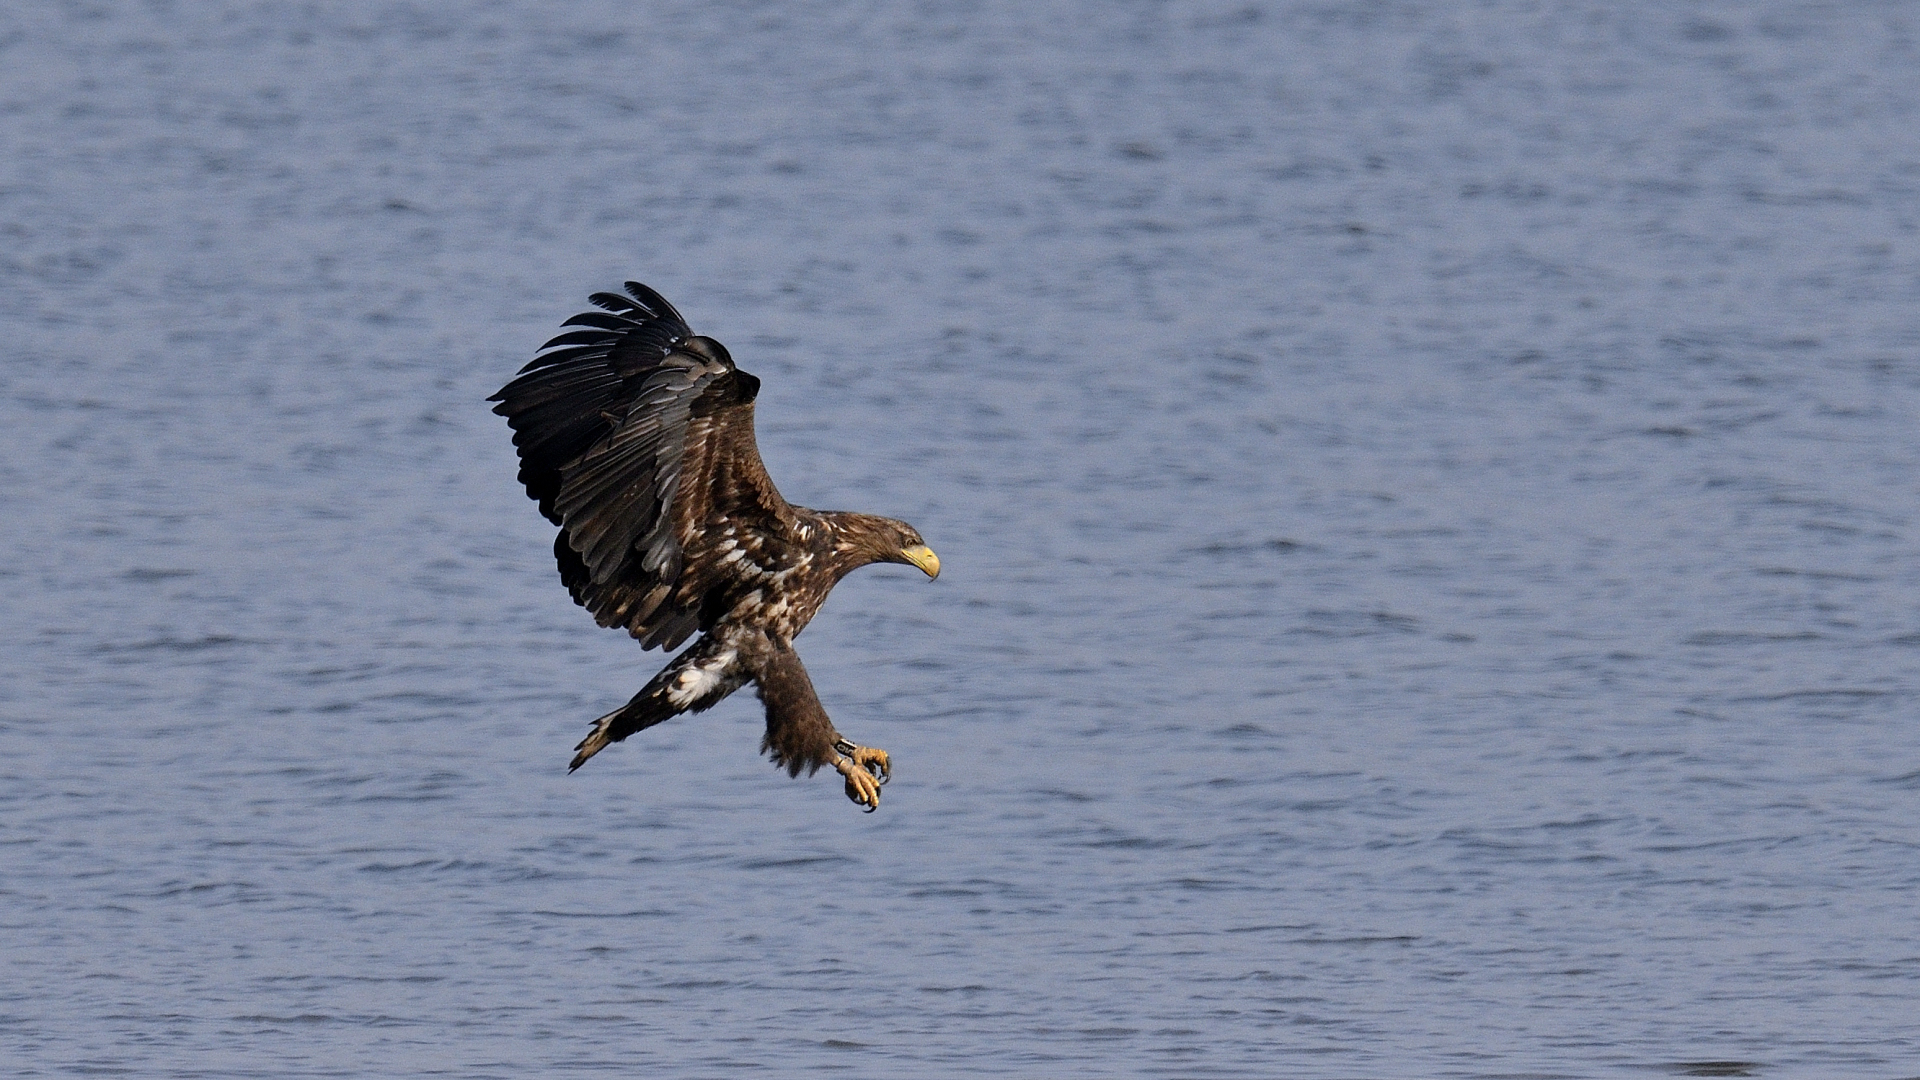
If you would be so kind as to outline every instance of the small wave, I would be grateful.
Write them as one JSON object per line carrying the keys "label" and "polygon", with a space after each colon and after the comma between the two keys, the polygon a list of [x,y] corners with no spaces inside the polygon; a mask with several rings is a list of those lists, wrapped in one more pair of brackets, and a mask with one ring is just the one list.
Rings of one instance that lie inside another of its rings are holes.
{"label": "small wave", "polygon": [[1677,1075],[1705,1077],[1748,1077],[1756,1075],[1756,1071],[1765,1068],[1762,1063],[1726,1060],[1719,1061],[1677,1062],[1666,1065],[1665,1069]]}
{"label": "small wave", "polygon": [[1697,646],[1712,646],[1796,642],[1823,640],[1824,635],[1809,631],[1776,633],[1741,631],[1702,631],[1682,639],[1682,644]]}
{"label": "small wave", "polygon": [[164,651],[190,653],[222,648],[230,645],[262,643],[224,634],[210,634],[195,638],[163,637],[128,643],[103,645],[97,651],[112,654]]}

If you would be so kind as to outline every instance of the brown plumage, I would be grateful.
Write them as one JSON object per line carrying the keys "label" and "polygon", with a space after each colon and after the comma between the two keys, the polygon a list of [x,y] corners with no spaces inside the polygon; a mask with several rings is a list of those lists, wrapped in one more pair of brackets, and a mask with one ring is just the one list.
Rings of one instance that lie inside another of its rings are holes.
{"label": "brown plumage", "polygon": [[561,527],[554,548],[562,582],[603,627],[623,627],[646,648],[675,649],[697,630],[705,636],[666,665],[627,705],[599,719],[571,762],[570,772],[609,744],[683,712],[706,710],[751,680],[766,706],[767,730],[762,749],[793,775],[831,765],[847,777],[848,795],[872,810],[890,767],[885,752],[853,745],[835,731],[791,645],[842,576],[875,561],[915,565],[934,578],[940,566],[917,532],[904,522],[862,514],[812,510],[787,504],[764,469],[753,434],[753,406],[760,380],[736,367],[720,342],[693,334],[675,309],[647,286],[627,281],[626,294],[596,293],[589,299],[602,310],[577,315],[562,325],[584,327],[552,338],[514,380],[490,399],[512,428],[521,463],[519,478],[544,515]]}

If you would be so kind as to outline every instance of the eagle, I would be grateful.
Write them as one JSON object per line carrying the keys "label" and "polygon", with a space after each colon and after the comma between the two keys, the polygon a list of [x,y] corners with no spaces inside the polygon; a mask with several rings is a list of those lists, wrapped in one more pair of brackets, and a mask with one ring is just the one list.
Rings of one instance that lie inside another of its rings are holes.
{"label": "eagle", "polygon": [[544,516],[560,528],[553,547],[561,582],[602,627],[624,629],[646,649],[674,650],[697,632],[699,640],[675,657],[623,706],[597,719],[571,759],[570,774],[607,746],[682,713],[706,711],[751,681],[764,705],[766,728],[760,751],[794,777],[830,766],[844,777],[847,796],[872,813],[892,769],[887,752],[854,743],[836,731],[792,645],[840,579],[870,563],[903,563],[937,579],[940,561],[913,527],[897,519],[793,506],[776,489],[757,450],[752,417],[760,380],[737,367],[720,341],[693,334],[679,312],[653,289],[629,280],[623,293],[599,292],[588,299],[597,308],[565,320],[571,330],[549,340],[511,382],[489,399],[513,430],[521,482]]}

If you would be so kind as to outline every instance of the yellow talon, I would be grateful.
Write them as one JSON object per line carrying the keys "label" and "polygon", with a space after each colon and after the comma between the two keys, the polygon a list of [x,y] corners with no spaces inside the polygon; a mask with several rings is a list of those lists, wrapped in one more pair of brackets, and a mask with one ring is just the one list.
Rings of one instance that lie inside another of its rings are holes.
{"label": "yellow talon", "polygon": [[852,755],[854,762],[872,775],[880,785],[884,785],[890,778],[890,758],[886,751],[876,748],[856,747]]}
{"label": "yellow talon", "polygon": [[847,745],[833,767],[845,777],[846,794],[850,800],[867,808],[867,813],[877,810],[880,797],[880,787],[890,779],[890,757],[884,750]]}

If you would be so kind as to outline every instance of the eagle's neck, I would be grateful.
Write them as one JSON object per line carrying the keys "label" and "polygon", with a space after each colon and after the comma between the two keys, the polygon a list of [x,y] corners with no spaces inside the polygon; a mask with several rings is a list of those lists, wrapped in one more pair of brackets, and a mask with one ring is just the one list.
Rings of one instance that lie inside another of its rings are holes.
{"label": "eagle's neck", "polygon": [[837,579],[860,567],[878,562],[900,562],[900,523],[878,516],[848,512],[827,511],[819,514],[830,541],[830,556]]}

